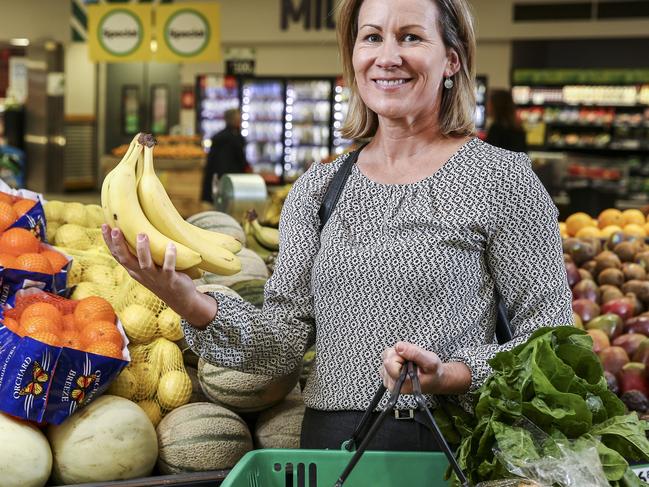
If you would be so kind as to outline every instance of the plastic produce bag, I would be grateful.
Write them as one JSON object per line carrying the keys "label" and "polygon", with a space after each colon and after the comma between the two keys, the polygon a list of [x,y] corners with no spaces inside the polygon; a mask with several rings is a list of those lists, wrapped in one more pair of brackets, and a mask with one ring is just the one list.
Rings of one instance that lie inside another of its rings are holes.
{"label": "plastic produce bag", "polygon": [[493,426],[496,431],[497,445],[494,449],[494,454],[510,473],[520,478],[515,480],[491,481],[477,484],[481,487],[505,487],[526,485],[572,487],[606,487],[610,485],[604,472],[599,455],[597,443],[593,439],[583,438],[573,441],[563,437],[554,438],[548,435],[530,421],[523,418],[512,427],[497,423]]}
{"label": "plastic produce bag", "polygon": [[28,200],[33,202],[33,206],[20,216],[10,225],[6,228],[24,228],[34,233],[39,240],[46,242],[46,222],[44,209],[42,205],[43,201],[42,195],[28,190],[17,190],[13,189],[2,180],[0,178],[0,192],[5,196],[1,199],[8,203],[14,205],[22,200]]}

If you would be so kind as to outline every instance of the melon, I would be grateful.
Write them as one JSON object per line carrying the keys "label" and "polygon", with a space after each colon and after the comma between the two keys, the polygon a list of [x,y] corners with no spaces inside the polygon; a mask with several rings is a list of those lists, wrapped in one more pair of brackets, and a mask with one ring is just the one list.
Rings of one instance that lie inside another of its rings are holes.
{"label": "melon", "polygon": [[265,449],[272,448],[297,449],[300,447],[300,438],[302,423],[305,411],[305,406],[298,388],[298,394],[291,393],[280,403],[266,411],[262,412],[259,416],[256,423],[254,436],[256,447]]}
{"label": "melon", "polygon": [[164,474],[174,474],[186,472],[209,471],[227,469],[233,467],[243,455],[252,449],[252,439],[246,423],[238,416],[229,410],[214,404],[202,402],[188,404],[172,411],[160,422],[157,428],[159,447],[158,468]]}
{"label": "melon", "polygon": [[63,484],[73,484],[87,482],[104,482],[137,478],[150,475],[155,465],[158,453],[158,444],[155,430],[146,413],[136,404],[126,399],[110,395],[104,395],[77,412],[60,425],[48,427],[47,433],[52,449],[54,459],[53,480]]}
{"label": "melon", "polygon": [[237,240],[245,246],[246,242],[246,235],[241,225],[232,217],[228,214],[216,211],[206,211],[194,215],[188,218],[187,221],[192,224],[201,228],[208,230],[233,236]]}
{"label": "melon", "polygon": [[198,366],[198,378],[204,393],[211,401],[224,406],[236,412],[242,413],[262,411],[282,401],[297,383],[299,376],[299,370],[287,376],[277,377],[245,373],[230,369],[216,366],[200,359]]}
{"label": "melon", "polygon": [[241,271],[231,276],[222,276],[206,272],[202,278],[202,282],[209,284],[217,284],[230,287],[233,284],[242,281],[247,281],[257,279],[261,279],[265,280],[269,278],[268,268],[262,258],[252,250],[243,247],[237,255],[241,262]]}
{"label": "melon", "polygon": [[264,288],[267,281],[266,279],[251,279],[253,280],[242,281],[232,284],[231,289],[239,294],[240,297],[246,301],[261,309],[263,307],[264,299]]}
{"label": "melon", "polygon": [[192,386],[192,392],[190,398],[189,403],[204,402],[209,402],[209,399],[205,395],[202,390],[198,377],[198,372],[195,367],[187,366],[185,368],[187,373],[190,378]]}
{"label": "melon", "polygon": [[217,292],[228,296],[235,297],[240,297],[239,294],[234,291],[229,287],[217,284],[202,284],[197,286],[197,290],[202,293],[213,292]]}
{"label": "melon", "polygon": [[0,413],[0,486],[5,487],[43,487],[49,479],[53,462],[52,453],[46,437],[39,429],[25,422],[17,420]]}

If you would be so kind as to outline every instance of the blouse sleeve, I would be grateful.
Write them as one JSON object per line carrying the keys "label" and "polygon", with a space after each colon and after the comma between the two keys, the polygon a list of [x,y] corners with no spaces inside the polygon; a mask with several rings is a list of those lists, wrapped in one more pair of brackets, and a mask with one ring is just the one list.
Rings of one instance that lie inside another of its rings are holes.
{"label": "blouse sleeve", "polygon": [[531,162],[525,154],[516,154],[514,161],[503,162],[495,171],[493,184],[495,189],[492,210],[492,227],[489,231],[486,252],[486,261],[496,288],[506,308],[513,337],[511,341],[503,345],[489,344],[474,348],[457,349],[448,360],[465,363],[470,369],[472,374],[471,391],[478,389],[493,371],[487,362],[498,352],[510,349],[526,341],[539,327],[573,325],[570,290],[568,286],[558,225],[558,212],[551,198],[531,168]]}
{"label": "blouse sleeve", "polygon": [[249,373],[277,376],[290,374],[300,367],[304,353],[315,341],[315,327],[313,301],[310,286],[312,266],[320,245],[318,209],[326,187],[322,164],[314,164],[294,185],[285,202],[280,219],[280,247],[274,273],[265,285],[263,306],[261,311],[240,298],[218,293],[209,293],[218,302],[218,311],[214,320],[203,330],[197,330],[183,320],[183,330],[188,344],[198,355],[208,362]]}

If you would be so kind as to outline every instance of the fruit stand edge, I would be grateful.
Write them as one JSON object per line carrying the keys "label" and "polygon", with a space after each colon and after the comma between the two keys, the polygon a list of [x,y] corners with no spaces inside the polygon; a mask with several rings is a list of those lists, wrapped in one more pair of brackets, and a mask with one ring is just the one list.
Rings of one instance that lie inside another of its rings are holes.
{"label": "fruit stand edge", "polygon": [[231,470],[219,470],[219,471],[191,473],[172,475],[148,477],[139,479],[120,481],[78,484],[62,486],[60,487],[102,487],[106,486],[125,487],[153,487],[162,486],[185,487],[192,487],[207,486],[214,487],[220,485]]}

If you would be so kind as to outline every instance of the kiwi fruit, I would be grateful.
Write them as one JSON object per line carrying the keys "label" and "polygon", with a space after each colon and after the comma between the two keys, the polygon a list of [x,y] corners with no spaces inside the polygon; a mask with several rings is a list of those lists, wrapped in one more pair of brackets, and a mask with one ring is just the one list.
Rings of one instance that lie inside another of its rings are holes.
{"label": "kiwi fruit", "polygon": [[619,269],[613,267],[609,267],[602,270],[598,275],[597,281],[599,285],[604,285],[608,284],[619,288],[623,285],[625,281],[624,277],[624,273]]}

